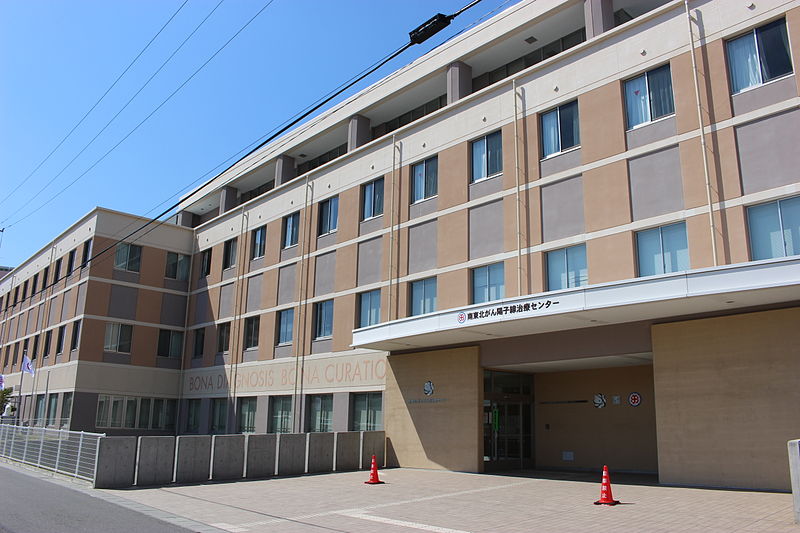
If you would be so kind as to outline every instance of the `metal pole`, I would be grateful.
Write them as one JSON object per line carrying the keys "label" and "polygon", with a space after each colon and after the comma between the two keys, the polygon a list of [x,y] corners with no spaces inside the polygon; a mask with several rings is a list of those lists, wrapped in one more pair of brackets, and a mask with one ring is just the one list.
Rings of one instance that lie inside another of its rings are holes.
{"label": "metal pole", "polygon": [[55,471],[58,471],[60,459],[61,451],[63,443],[63,438],[62,434],[63,430],[59,429],[58,442],[56,456],[55,467],[54,465]]}
{"label": "metal pole", "polygon": [[81,431],[76,459],[76,463],[73,477],[77,477],[80,463],[83,444],[84,437],[84,433],[85,432]]}
{"label": "metal pole", "polygon": [[518,114],[517,95],[516,78],[512,82],[512,88],[514,104],[514,143],[515,173],[516,189],[515,193],[516,199],[516,207],[515,211],[516,221],[517,251],[517,283],[518,295],[524,294],[522,286],[522,263],[521,246],[520,199],[520,174],[519,153],[518,122]]}

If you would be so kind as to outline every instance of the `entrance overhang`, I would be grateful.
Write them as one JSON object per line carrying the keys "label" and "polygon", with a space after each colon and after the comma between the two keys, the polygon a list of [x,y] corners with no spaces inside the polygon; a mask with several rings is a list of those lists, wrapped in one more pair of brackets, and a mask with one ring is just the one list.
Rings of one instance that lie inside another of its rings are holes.
{"label": "entrance overhang", "polygon": [[406,318],[355,330],[353,334],[353,347],[389,351],[401,351],[477,342],[495,339],[613,324],[718,312],[800,301],[800,257],[796,257],[744,263],[595,285],[512,298]]}

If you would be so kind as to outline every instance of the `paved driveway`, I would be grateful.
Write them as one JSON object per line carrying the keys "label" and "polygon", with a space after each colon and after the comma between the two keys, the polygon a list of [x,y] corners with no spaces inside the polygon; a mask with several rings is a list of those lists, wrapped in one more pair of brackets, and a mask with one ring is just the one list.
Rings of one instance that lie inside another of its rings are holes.
{"label": "paved driveway", "polygon": [[599,497],[599,480],[561,479],[556,475],[529,477],[510,475],[486,475],[407,469],[381,470],[382,485],[364,485],[368,472],[340,473],[277,479],[156,488],[102,491],[118,500],[127,500],[174,515],[229,532],[308,532],[331,531],[358,532],[557,532],[743,532],[800,533],[800,527],[793,524],[791,494],[663,487],[623,477],[616,481],[612,471],[613,496],[624,503],[615,507],[596,506],[591,503]]}

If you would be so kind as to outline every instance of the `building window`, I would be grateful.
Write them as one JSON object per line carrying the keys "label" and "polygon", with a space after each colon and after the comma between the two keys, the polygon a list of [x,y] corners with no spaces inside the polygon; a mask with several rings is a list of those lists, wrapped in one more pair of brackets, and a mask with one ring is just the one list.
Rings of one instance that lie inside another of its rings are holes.
{"label": "building window", "polygon": [[588,273],[586,255],[586,248],[584,244],[547,252],[547,272],[548,290],[556,290],[584,286],[588,284]]}
{"label": "building window", "polygon": [[57,355],[62,354],[64,348],[65,336],[66,326],[59,326],[57,336],[56,353]]}
{"label": "building window", "polygon": [[245,319],[245,349],[257,348],[259,339],[259,329],[260,319],[259,315],[254,317],[249,317]]}
{"label": "building window", "polygon": [[[55,283],[60,279],[61,275],[61,269],[62,261],[59,257],[59,259],[57,259],[54,266],[53,279],[53,283]],[[16,297],[15,299],[15,305],[16,303]]]}
{"label": "building window", "polygon": [[299,232],[299,212],[296,212],[283,218],[283,248],[288,248],[292,246],[297,245]]}
{"label": "building window", "polygon": [[374,325],[380,323],[380,312],[381,294],[379,289],[377,289],[372,291],[361,293],[359,297],[359,320],[358,327],[364,327]]}
{"label": "building window", "polygon": [[351,430],[356,431],[374,431],[383,429],[382,392],[375,392],[373,393],[358,393],[352,394],[352,403]]}
{"label": "building window", "polygon": [[333,431],[333,396],[330,394],[322,395],[309,395],[307,398],[308,422],[308,432],[329,432]]}
{"label": "building window", "polygon": [[[32,355],[31,360],[35,360],[38,354],[40,335],[38,334],[34,336],[33,345]],[[80,322],[79,320],[78,323]]]}
{"label": "building window", "polygon": [[653,121],[665,116],[674,114],[674,105],[670,66],[667,64],[625,82],[625,99],[627,123],[628,128],[631,129],[639,125]]}
{"label": "building window", "polygon": [[679,223],[638,232],[636,234],[638,265],[638,276],[648,276],[686,270],[689,268],[689,258],[685,222]]}
{"label": "building window", "polygon": [[72,400],[73,396],[73,392],[68,392],[63,394],[62,400],[61,415],[61,420],[69,420],[71,416]]}
{"label": "building window", "polygon": [[33,277],[31,287],[31,296],[35,295],[37,291],[38,281],[39,275],[37,272]]}
{"label": "building window", "polygon": [[580,144],[578,101],[573,101],[541,115],[542,154],[544,158],[554,155]]}
{"label": "building window", "polygon": [[256,259],[265,256],[266,238],[266,225],[264,225],[252,231],[252,238],[251,259]]}
{"label": "building window", "polygon": [[333,323],[333,310],[334,304],[333,300],[328,300],[326,301],[315,303],[315,339],[332,337]]}
{"label": "building window", "polygon": [[379,216],[383,214],[384,200],[384,178],[381,177],[362,186],[362,211],[361,215],[363,220]]}
{"label": "building window", "polygon": [[74,271],[76,255],[76,249],[74,249],[69,252],[68,256],[67,269],[67,274],[68,276]]}
{"label": "building window", "polygon": [[92,238],[83,243],[81,263],[81,268],[85,268],[88,264],[91,258],[92,244]]}
{"label": "building window", "polygon": [[240,433],[251,433],[255,432],[255,423],[257,407],[257,398],[253,397],[239,398],[238,425]]}
{"label": "building window", "polygon": [[182,281],[188,280],[189,274],[189,267],[190,259],[188,255],[171,252],[167,252],[166,261],[165,277],[171,279]]}
{"label": "building window", "polygon": [[45,332],[44,346],[43,349],[43,357],[47,358],[50,354],[51,343],[52,339],[52,329]]}
{"label": "building window", "polygon": [[109,397],[105,395],[100,395],[98,398],[95,426],[98,427],[107,427],[108,423],[108,417]]}
{"label": "building window", "polygon": [[197,359],[202,358],[204,353],[205,333],[205,328],[202,328],[195,330],[194,344],[193,353],[193,358]]}
{"label": "building window", "polygon": [[159,331],[157,351],[157,356],[166,357],[179,358],[181,354],[183,338],[183,332],[171,330],[162,330]]}
{"label": "building window", "polygon": [[497,131],[477,140],[472,143],[472,171],[471,178],[473,182],[497,175],[502,173],[502,139],[501,132]]}
{"label": "building window", "polygon": [[412,203],[418,202],[438,195],[438,157],[432,157],[412,167]]}
{"label": "building window", "polygon": [[497,263],[476,268],[472,270],[472,303],[477,304],[497,300],[504,298],[504,262]]}
{"label": "building window", "polygon": [[[70,350],[72,351],[77,350],[79,343],[81,327],[81,320],[77,320],[73,323],[73,327],[71,335]],[[36,347],[36,342],[34,344]]]}
{"label": "building window", "polygon": [[136,422],[138,407],[138,398],[127,398],[125,404],[124,420],[123,423],[124,427],[128,429],[134,429],[136,426]]}
{"label": "building window", "polygon": [[41,290],[43,291],[46,289],[48,281],[49,271],[49,267],[45,267],[43,270],[42,275],[42,283]]}
{"label": "building window", "polygon": [[235,238],[224,242],[223,255],[223,264],[222,266],[223,270],[230,268],[236,265],[237,247],[237,239]]}
{"label": "building window", "polygon": [[141,254],[142,250],[141,246],[127,243],[119,243],[116,247],[114,268],[134,272],[139,272],[140,268]]}
{"label": "building window", "polygon": [[747,211],[751,253],[752,260],[758,260],[782,257],[800,254],[800,196],[792,198],[749,207]]}
{"label": "building window", "polygon": [[35,408],[33,425],[39,426],[44,424],[45,420],[45,394],[37,394],[36,397],[36,403]]}
{"label": "building window", "polygon": [[22,294],[22,302],[23,300],[23,303],[27,296],[27,294],[29,282],[27,280],[23,283]]}
{"label": "building window", "polygon": [[269,422],[268,433],[289,433],[292,429],[291,417],[292,413],[292,396],[273,396],[269,398]]}
{"label": "building window", "polygon": [[46,419],[46,426],[53,426],[55,422],[56,414],[58,403],[58,393],[50,393],[48,399],[48,403]]}
{"label": "building window", "polygon": [[335,231],[338,227],[338,197],[334,197],[323,201],[319,203],[319,212],[318,235],[324,235]]}
{"label": "building window", "polygon": [[187,401],[187,408],[186,431],[188,433],[199,433],[199,425],[201,405],[201,399],[191,399]]}
{"label": "building window", "polygon": [[205,277],[209,275],[211,271],[212,259],[212,249],[210,248],[201,252],[200,265],[200,276]]}
{"label": "building window", "polygon": [[436,311],[437,286],[435,277],[425,279],[411,282],[411,316],[419,315]]}
{"label": "building window", "polygon": [[149,429],[150,427],[151,414],[152,402],[150,398],[141,398],[139,402],[139,415],[137,423],[137,428],[142,429]]}
{"label": "building window", "polygon": [[735,94],[748,88],[760,85],[793,72],[785,20],[780,19],[755,29],[740,37],[726,42],[729,74],[732,90]]}
{"label": "building window", "polygon": [[211,417],[210,432],[213,434],[225,433],[226,431],[228,408],[228,402],[227,398],[213,398],[211,404]]}
{"label": "building window", "polygon": [[[106,324],[104,350],[110,352],[131,353],[132,325],[112,323]],[[46,336],[45,344],[48,345],[49,340]]]}
{"label": "building window", "polygon": [[227,353],[229,349],[230,329],[230,322],[225,323],[217,325],[217,353]]}
{"label": "building window", "polygon": [[294,309],[286,309],[278,312],[278,321],[277,319],[278,327],[278,345],[284,345],[291,344],[293,340],[293,321]]}

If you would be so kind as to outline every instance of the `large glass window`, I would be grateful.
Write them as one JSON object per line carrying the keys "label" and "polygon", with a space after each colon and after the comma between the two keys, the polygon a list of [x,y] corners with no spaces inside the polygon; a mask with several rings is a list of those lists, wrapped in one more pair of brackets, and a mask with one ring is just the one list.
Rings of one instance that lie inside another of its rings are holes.
{"label": "large glass window", "polygon": [[193,356],[195,359],[203,357],[205,340],[205,328],[200,328],[195,330]]}
{"label": "large glass window", "polygon": [[[77,320],[73,322],[70,346],[70,351],[75,350],[78,348],[80,336],[81,326],[81,320]],[[35,352],[36,343],[34,345],[34,350]],[[36,339],[38,342],[38,335]]]}
{"label": "large glass window", "polygon": [[229,348],[230,332],[230,322],[225,323],[217,325],[217,353],[224,353],[228,352]]}
{"label": "large glass window", "polygon": [[199,427],[201,404],[201,399],[191,399],[187,401],[187,408],[186,431],[188,433],[199,433]]}
{"label": "large glass window", "polygon": [[83,243],[81,263],[81,268],[86,267],[88,263],[91,258],[92,244],[92,238]]}
{"label": "large glass window", "polygon": [[374,392],[372,393],[356,393],[352,394],[352,403],[351,430],[356,431],[368,431],[383,430],[382,392]]}
{"label": "large glass window", "polygon": [[251,260],[265,256],[266,238],[266,225],[264,225],[252,231],[252,239]]}
{"label": "large glass window", "polygon": [[55,422],[58,402],[58,393],[50,393],[48,399],[48,403],[46,419],[46,426],[53,426]]}
{"label": "large glass window", "polygon": [[245,319],[245,349],[258,348],[260,319],[259,315],[254,317],[249,317]]}
{"label": "large glass window", "polygon": [[213,434],[225,433],[226,431],[228,408],[228,402],[227,398],[214,398],[211,402],[211,417],[210,432]]}
{"label": "large glass window", "polygon": [[170,279],[174,279],[182,281],[188,280],[189,274],[189,267],[190,259],[188,255],[181,254],[173,252],[167,252],[166,260],[165,277]]}
{"label": "large glass window", "polygon": [[586,255],[586,248],[584,244],[547,252],[547,272],[548,290],[556,290],[584,286],[588,284],[588,273]]}
{"label": "large glass window", "polygon": [[476,268],[472,270],[472,303],[477,304],[502,299],[504,296],[504,263],[501,262]]}
{"label": "large glass window", "polygon": [[755,29],[742,36],[727,42],[727,52],[729,76],[732,90],[734,94],[751,87],[760,85],[793,72],[785,20],[780,19]]}
{"label": "large glass window", "polygon": [[[106,326],[104,347],[105,351],[125,353],[130,353],[131,349],[132,329],[131,325],[108,323]],[[46,347],[49,347],[49,338],[46,337]]]}
{"label": "large glass window", "polygon": [[36,401],[34,417],[34,425],[44,425],[45,421],[45,394],[38,394],[36,397]]}
{"label": "large glass window", "polygon": [[380,323],[380,304],[381,298],[380,289],[375,290],[366,292],[359,294],[359,318],[358,327],[364,327]]}
{"label": "large glass window", "polygon": [[670,66],[667,64],[625,82],[625,98],[627,125],[629,129],[674,113],[674,105]]}
{"label": "large glass window", "polygon": [[225,241],[223,247],[223,264],[222,266],[223,270],[230,268],[236,265],[237,259],[237,245],[239,239],[236,238]]}
{"label": "large glass window", "polygon": [[141,254],[142,248],[137,245],[126,243],[119,243],[116,247],[114,268],[124,270],[135,272],[139,272],[140,268]]}
{"label": "large glass window", "polygon": [[542,156],[545,158],[576,146],[580,144],[578,104],[577,100],[558,107],[541,115],[540,121],[542,140]]}
{"label": "large glass window", "polygon": [[278,330],[278,345],[291,344],[293,339],[293,327],[294,309],[286,309],[278,312],[277,328]]}
{"label": "large glass window", "polygon": [[269,398],[269,422],[268,433],[289,433],[292,429],[292,423],[291,419],[292,413],[292,396],[273,396]]}
{"label": "large glass window", "polygon": [[497,131],[477,140],[472,143],[472,171],[471,178],[473,182],[502,173],[502,139],[501,132]]}
{"label": "large glass window", "polygon": [[181,354],[183,338],[183,332],[171,330],[165,330],[159,330],[159,335],[157,349],[157,355],[163,357],[179,358]]}
{"label": "large glass window", "polygon": [[76,249],[74,249],[69,252],[68,256],[67,267],[67,275],[69,275],[74,271],[76,255]]}
{"label": "large glass window", "polygon": [[333,431],[333,397],[330,393],[323,395],[311,395],[307,397],[308,427],[308,432],[329,432]]}
{"label": "large glass window", "polygon": [[381,215],[383,214],[384,202],[384,178],[379,178],[362,186],[362,220],[364,220]]}
{"label": "large glass window", "polygon": [[437,286],[435,277],[415,281],[410,283],[411,289],[411,316],[419,315],[436,311]]}
{"label": "large glass window", "polygon": [[298,243],[299,227],[299,211],[285,217],[283,223],[283,248],[288,248],[297,244]]}
{"label": "large glass window", "polygon": [[255,424],[257,405],[257,398],[253,397],[248,397],[246,398],[240,398],[239,403],[239,432],[244,433],[251,433],[255,432]]}
{"label": "large glass window", "polygon": [[124,427],[130,429],[134,429],[136,426],[136,420],[137,414],[138,402],[137,398],[127,398],[125,405],[124,422]]}
{"label": "large glass window", "polygon": [[333,324],[333,312],[334,304],[333,300],[328,300],[326,301],[315,303],[315,338],[326,338],[332,336]]}
{"label": "large glass window", "polygon": [[334,197],[323,201],[319,203],[319,213],[318,234],[323,235],[335,231],[338,227],[338,197]]}
{"label": "large glass window", "polygon": [[73,396],[73,392],[68,392],[63,394],[62,402],[61,415],[61,420],[69,420],[71,416],[72,400]]}
{"label": "large glass window", "polygon": [[210,248],[201,252],[200,263],[200,276],[204,277],[209,275],[211,271],[212,261],[212,249]]}
{"label": "large glass window", "polygon": [[639,276],[647,276],[687,270],[689,269],[689,256],[685,222],[679,223],[637,232],[636,237]]}
{"label": "large glass window", "polygon": [[757,260],[781,257],[800,254],[800,196],[750,207],[747,209],[751,252],[752,259]]}
{"label": "large glass window", "polygon": [[100,395],[98,398],[98,402],[95,425],[97,427],[108,427],[108,421],[109,397],[105,395]]}
{"label": "large glass window", "polygon": [[[58,329],[56,348],[56,355],[63,353],[65,338],[66,326],[60,326]],[[27,343],[27,339],[25,342]]]}
{"label": "large glass window", "polygon": [[438,195],[438,157],[432,157],[412,167],[412,203],[424,200],[432,197]]}

